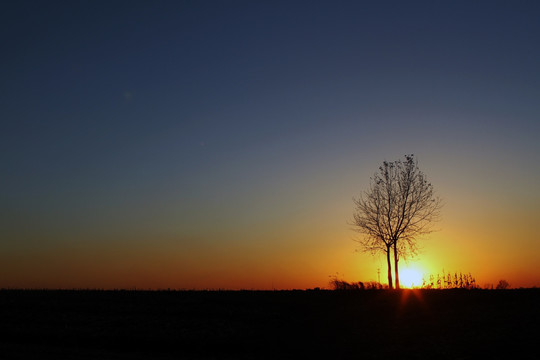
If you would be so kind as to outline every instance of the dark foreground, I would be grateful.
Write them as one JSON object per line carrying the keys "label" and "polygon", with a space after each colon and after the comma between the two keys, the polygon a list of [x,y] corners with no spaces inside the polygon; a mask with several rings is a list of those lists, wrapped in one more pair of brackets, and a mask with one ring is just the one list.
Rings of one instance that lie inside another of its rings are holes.
{"label": "dark foreground", "polygon": [[77,291],[0,291],[0,359],[35,359],[47,357],[70,359],[125,359],[302,358],[325,357],[330,359],[345,358],[441,358],[446,359],[489,358],[505,358],[510,352],[513,358],[538,358],[540,289],[497,291],[456,291],[450,290],[337,292],[331,291],[205,292]]}

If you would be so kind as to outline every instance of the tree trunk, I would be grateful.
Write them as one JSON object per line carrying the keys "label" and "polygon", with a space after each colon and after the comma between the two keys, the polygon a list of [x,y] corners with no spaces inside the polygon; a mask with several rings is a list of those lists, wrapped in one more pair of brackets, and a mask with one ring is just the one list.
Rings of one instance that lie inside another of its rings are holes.
{"label": "tree trunk", "polygon": [[387,252],[386,250],[387,258],[388,275],[388,279],[389,289],[393,289],[392,273],[391,266],[391,248],[389,247],[387,247]]}
{"label": "tree trunk", "polygon": [[399,258],[398,260],[397,246],[395,241],[394,243],[394,262],[395,280],[395,287],[396,289],[400,289],[399,277],[398,262]]}

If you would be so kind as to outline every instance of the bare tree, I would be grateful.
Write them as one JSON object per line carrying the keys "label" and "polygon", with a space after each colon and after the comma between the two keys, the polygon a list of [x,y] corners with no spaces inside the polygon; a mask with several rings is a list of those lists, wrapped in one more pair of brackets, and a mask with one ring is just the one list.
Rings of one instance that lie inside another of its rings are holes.
{"label": "bare tree", "polygon": [[415,254],[417,250],[417,237],[432,232],[431,224],[439,219],[442,204],[440,199],[434,196],[433,187],[419,169],[413,155],[405,155],[405,161],[399,160],[392,162],[384,161],[378,172],[371,178],[370,187],[359,199],[353,199],[355,204],[354,221],[355,230],[365,236],[358,241],[363,250],[375,253],[380,251],[386,254],[388,270],[388,277],[389,287],[392,288],[391,258],[390,253],[392,248],[394,256],[395,287],[399,289],[399,276],[398,263],[400,258],[404,258]]}

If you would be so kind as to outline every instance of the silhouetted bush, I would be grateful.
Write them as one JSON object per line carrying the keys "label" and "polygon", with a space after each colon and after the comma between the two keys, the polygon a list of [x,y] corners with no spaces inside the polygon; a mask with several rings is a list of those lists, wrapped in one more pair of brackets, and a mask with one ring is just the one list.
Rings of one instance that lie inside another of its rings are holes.
{"label": "silhouetted bush", "polygon": [[374,281],[364,282],[365,288],[367,290],[378,290],[383,289],[389,287],[386,285],[384,285],[379,282]]}
{"label": "silhouetted bush", "polygon": [[330,281],[331,288],[332,286],[333,290],[339,290],[341,290],[339,291],[346,290],[363,290],[364,288],[363,283],[360,282],[356,283],[350,283],[346,281],[335,278]]}
{"label": "silhouetted bush", "polygon": [[373,290],[382,289],[386,287],[381,284],[375,281],[365,282],[352,282],[350,283],[344,280],[337,278],[337,276],[333,276],[330,281],[330,285],[332,290],[337,290],[341,291],[348,290],[346,291],[355,290]]}

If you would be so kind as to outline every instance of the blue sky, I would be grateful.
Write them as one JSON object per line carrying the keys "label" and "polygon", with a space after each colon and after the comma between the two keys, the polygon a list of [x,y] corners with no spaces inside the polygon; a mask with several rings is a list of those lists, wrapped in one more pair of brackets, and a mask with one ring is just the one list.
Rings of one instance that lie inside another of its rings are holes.
{"label": "blue sky", "polygon": [[[53,252],[75,243],[82,245],[68,252],[73,258],[95,245],[103,256],[117,248],[139,249],[129,259],[136,265],[149,244],[165,252],[190,253],[193,243],[219,248],[238,243],[238,252],[265,262],[266,257],[243,247],[251,241],[273,249],[271,235],[255,241],[251,235],[276,231],[275,239],[294,232],[300,247],[322,223],[329,235],[314,245],[323,248],[335,237],[344,240],[352,210],[352,197],[363,191],[380,163],[413,152],[443,198],[452,199],[447,220],[460,208],[458,199],[480,194],[486,199],[501,198],[501,207],[508,208],[513,200],[538,213],[540,93],[539,5],[535,2],[459,1],[382,2],[324,1],[216,1],[121,1],[29,2],[4,3],[0,24],[0,39],[3,51],[0,69],[1,174],[2,254],[26,258],[28,248],[38,253]],[[54,258],[35,256],[45,269]],[[77,283],[76,277],[70,282],[49,282],[55,286]],[[80,283],[96,286],[90,276]],[[225,264],[236,261],[226,257],[219,259]],[[314,282],[297,280],[300,287]],[[444,224],[453,229],[460,224]]]}

